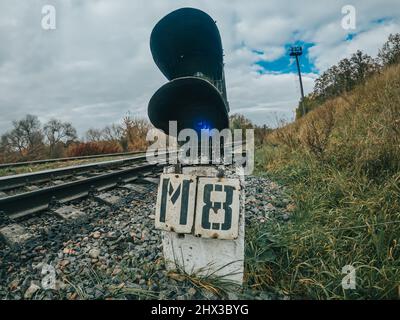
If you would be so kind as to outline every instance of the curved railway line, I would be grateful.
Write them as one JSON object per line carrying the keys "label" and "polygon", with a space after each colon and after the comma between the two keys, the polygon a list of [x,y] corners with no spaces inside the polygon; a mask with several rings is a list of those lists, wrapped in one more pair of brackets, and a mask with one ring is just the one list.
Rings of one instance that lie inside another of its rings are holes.
{"label": "curved railway line", "polygon": [[93,159],[124,156],[137,155],[142,153],[146,153],[143,151],[136,151],[132,152],[118,153],[107,154],[103,154],[83,156],[72,157],[58,158],[39,160],[29,161],[25,161],[9,163],[4,163],[0,164],[0,169],[6,169],[25,166],[28,166],[44,164],[61,162],[65,162],[79,160],[88,160]]}
{"label": "curved railway line", "polygon": [[129,158],[68,167],[42,171],[34,173],[5,176],[0,178],[0,204],[1,218],[4,220],[12,220],[20,218],[48,209],[51,204],[55,203],[62,204],[74,200],[88,196],[91,192],[105,190],[128,183],[160,170],[157,165],[145,163],[147,157],[143,156],[138,156]]}
{"label": "curved railway line", "polygon": [[[33,221],[43,213],[52,215],[53,219],[74,220],[86,214],[77,208],[86,197],[99,204],[111,207],[119,205],[124,199],[140,194],[145,195],[149,189],[145,184],[152,183],[157,183],[164,164],[148,163],[145,155],[126,158],[78,165],[29,173],[12,175],[0,177],[0,235],[10,247],[17,247],[31,237],[23,227],[24,221],[32,220]],[[123,197],[115,196],[124,193]],[[234,145],[234,152],[238,145]]]}
{"label": "curved railway line", "polygon": [[31,187],[36,189],[42,185],[54,183],[59,184],[64,180],[74,180],[74,177],[81,179],[99,174],[107,170],[112,170],[116,168],[132,165],[145,160],[146,156],[137,156],[121,159],[113,160],[77,165],[54,169],[45,170],[36,172],[12,175],[0,177],[0,192],[7,195],[13,195],[25,187],[29,189]]}

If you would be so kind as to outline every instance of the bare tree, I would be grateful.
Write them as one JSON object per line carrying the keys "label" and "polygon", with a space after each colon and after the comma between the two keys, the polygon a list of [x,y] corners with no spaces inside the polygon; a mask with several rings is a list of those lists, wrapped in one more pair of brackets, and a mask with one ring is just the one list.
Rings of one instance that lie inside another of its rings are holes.
{"label": "bare tree", "polygon": [[230,128],[233,129],[246,129],[253,128],[254,126],[252,122],[247,118],[244,115],[237,113],[233,114],[229,117]]}
{"label": "bare tree", "polygon": [[69,142],[74,141],[77,137],[76,129],[72,125],[71,123],[67,122],[62,122],[56,119],[50,119],[44,126],[44,132],[46,136],[49,143],[50,151],[50,157],[58,156],[59,154],[56,149],[57,146],[62,143],[63,147]]}
{"label": "bare tree", "polygon": [[110,126],[106,126],[102,131],[102,136],[104,140],[116,143],[118,143],[121,147],[124,152],[128,151],[128,142],[126,134],[124,129],[121,125],[117,124],[113,124]]}
{"label": "bare tree", "polygon": [[102,136],[105,140],[109,141],[113,141],[117,142],[121,140],[121,139],[124,135],[124,131],[121,125],[113,124],[110,126],[106,126],[102,131]]}
{"label": "bare tree", "polygon": [[102,140],[102,131],[98,129],[90,128],[92,129],[87,130],[86,135],[86,141],[91,142],[98,142]]}
{"label": "bare tree", "polygon": [[127,149],[132,150],[144,150],[148,144],[146,140],[147,133],[151,126],[148,120],[142,118],[132,117],[128,114],[123,120],[123,125],[124,135],[126,138],[127,145]]}
{"label": "bare tree", "polygon": [[27,114],[23,119],[17,121],[13,121],[13,129],[3,135],[1,139],[2,143],[2,147],[10,152],[17,152],[21,158],[35,158],[39,156],[43,151],[44,143],[43,144],[44,136],[41,127],[41,123],[36,116]]}

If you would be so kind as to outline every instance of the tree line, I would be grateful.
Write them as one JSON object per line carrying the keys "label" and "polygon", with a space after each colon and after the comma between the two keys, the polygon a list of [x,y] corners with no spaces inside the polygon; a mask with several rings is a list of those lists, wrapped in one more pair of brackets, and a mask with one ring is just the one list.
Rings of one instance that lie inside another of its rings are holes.
{"label": "tree line", "polygon": [[[51,119],[42,125],[37,116],[29,114],[19,120],[12,121],[13,128],[1,136],[0,145],[0,163],[67,157],[145,150],[148,145],[146,138],[147,132],[152,127],[148,120],[128,115],[124,117],[121,123],[115,123],[101,129],[95,128],[91,128],[86,131],[83,137],[78,138],[77,131],[70,122],[63,122],[57,119]],[[255,139],[255,145],[263,145],[266,136],[272,129],[265,125],[259,126],[255,125],[247,118],[241,114],[235,113],[230,116],[230,129],[254,129]]]}
{"label": "tree line", "polygon": [[301,117],[303,104],[306,113],[314,109],[329,99],[339,96],[353,89],[357,85],[362,83],[372,75],[382,71],[385,67],[395,64],[400,63],[400,33],[390,34],[387,40],[379,51],[378,56],[373,58],[359,50],[349,58],[344,58],[321,74],[316,80],[314,86],[313,91],[302,100],[296,110],[296,118]]}
{"label": "tree line", "polygon": [[147,132],[151,126],[149,122],[145,119],[134,117],[128,115],[122,119],[122,123],[114,124],[105,127],[101,129],[91,128],[86,131],[83,138],[78,138],[77,131],[70,122],[63,122],[57,119],[51,119],[47,122],[42,124],[37,116],[29,114],[19,120],[12,121],[12,129],[2,135],[0,141],[0,163],[35,160],[41,159],[80,156],[98,154],[144,150],[147,145],[146,138]]}
{"label": "tree line", "polygon": [[[254,124],[251,120],[247,118],[243,115],[238,113],[235,113],[229,116],[229,126],[231,130],[238,129],[253,129],[254,131],[254,140],[255,146],[259,146],[263,145],[266,140],[267,134],[268,134],[274,130],[264,124],[265,125],[258,125]],[[244,134],[243,132],[243,138],[244,136],[245,132]]]}

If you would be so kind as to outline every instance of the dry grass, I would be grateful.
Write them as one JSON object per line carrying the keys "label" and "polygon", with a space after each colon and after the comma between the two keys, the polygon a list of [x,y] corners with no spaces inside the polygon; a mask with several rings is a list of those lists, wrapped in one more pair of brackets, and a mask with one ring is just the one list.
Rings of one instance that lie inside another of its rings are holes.
{"label": "dry grass", "polygon": [[[358,87],[352,92],[325,103],[320,107],[293,123],[276,130],[268,136],[269,143],[283,146],[290,150],[303,150],[320,159],[333,162],[342,169],[351,166],[360,174],[364,173],[372,177],[381,176],[383,172],[395,172],[399,170],[400,165],[400,65],[396,65],[369,79],[366,84]],[[326,154],[326,158],[321,156]]]}
{"label": "dry grass", "polygon": [[199,269],[195,271],[189,272],[185,271],[184,267],[179,264],[175,261],[175,270],[168,272],[168,276],[173,279],[179,282],[184,282],[189,283],[202,293],[208,292],[218,298],[227,298],[230,291],[231,292],[237,292],[240,288],[237,283],[229,279],[229,276],[236,274],[234,273],[226,273],[223,275],[219,275],[218,273],[229,265],[232,264],[231,263],[215,269],[213,265],[209,265]]}
{"label": "dry grass", "polygon": [[70,157],[88,156],[91,155],[105,154],[118,153],[123,152],[123,150],[118,143],[114,142],[106,141],[99,141],[95,142],[88,142],[76,143],[69,146],[67,150],[67,156]]}

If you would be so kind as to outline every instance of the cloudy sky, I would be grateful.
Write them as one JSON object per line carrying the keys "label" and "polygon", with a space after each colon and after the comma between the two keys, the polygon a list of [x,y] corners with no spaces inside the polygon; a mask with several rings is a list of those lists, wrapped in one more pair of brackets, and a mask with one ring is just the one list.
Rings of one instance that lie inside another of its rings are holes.
{"label": "cloudy sky", "polygon": [[[26,113],[36,114],[43,123],[53,117],[72,122],[81,135],[90,127],[100,128],[120,120],[128,111],[134,116],[147,117],[147,104],[151,96],[166,80],[152,61],[149,46],[149,37],[152,29],[159,19],[171,11],[181,7],[194,7],[204,10],[215,19],[220,30],[225,54],[227,90],[232,112],[241,112],[258,124],[266,123],[274,126],[279,118],[292,119],[300,94],[295,65],[288,57],[287,50],[291,44],[301,44],[306,50],[301,60],[305,93],[311,92],[315,78],[328,67],[359,49],[375,57],[389,33],[400,32],[400,11],[399,0],[318,1],[266,0],[199,0],[195,1],[165,0],[1,0],[0,11],[0,134],[11,128],[11,121],[23,117]],[[42,7],[48,3],[56,8],[56,30],[46,30],[42,28]],[[343,5],[353,5],[356,10],[356,30],[346,30],[341,25]]]}

